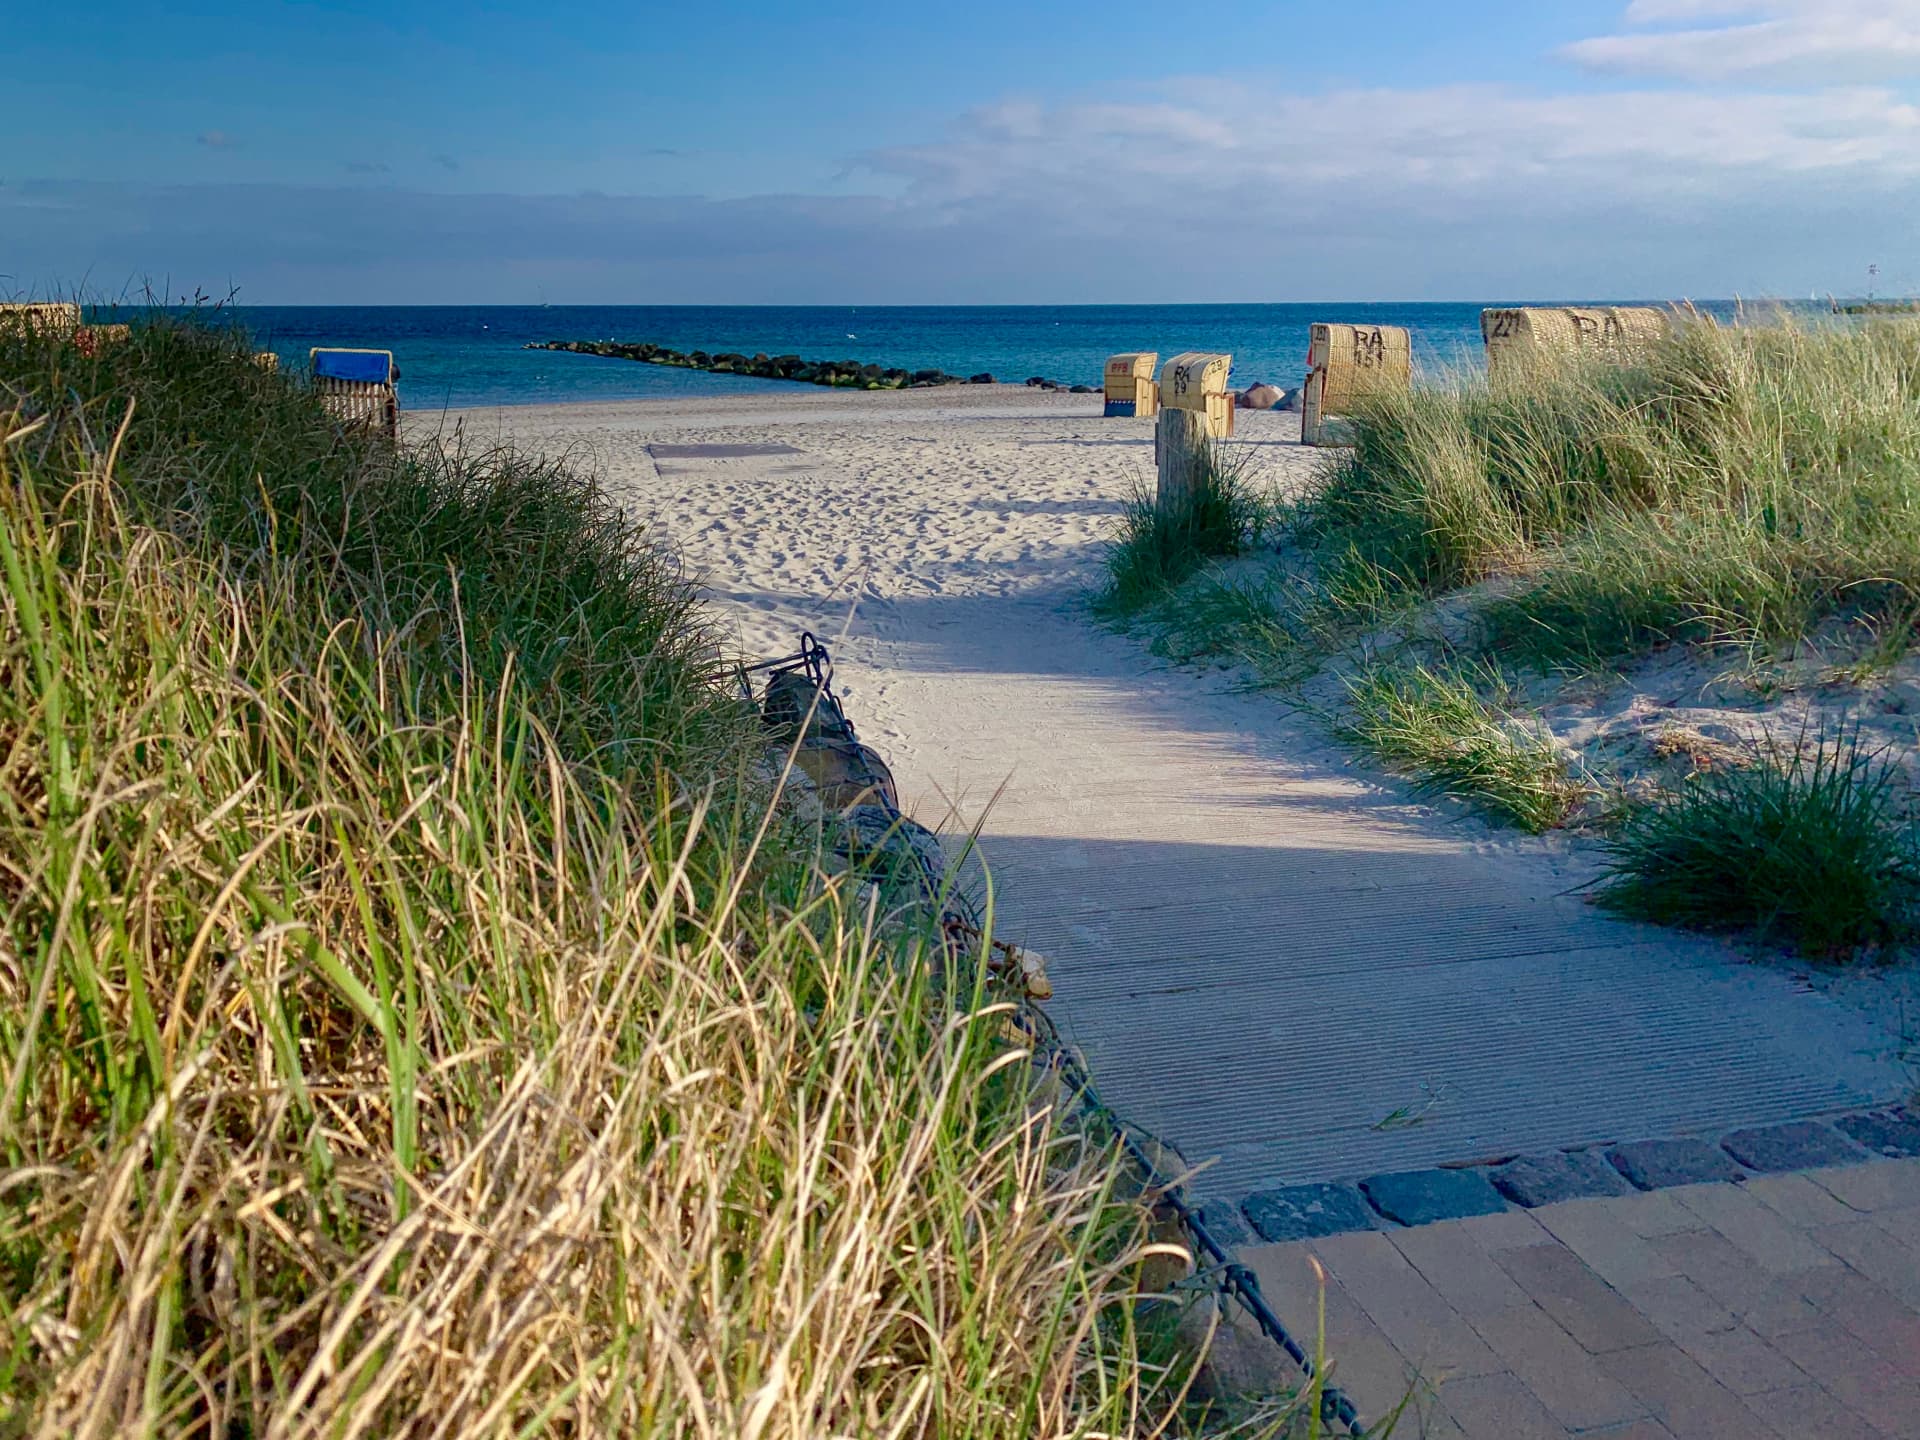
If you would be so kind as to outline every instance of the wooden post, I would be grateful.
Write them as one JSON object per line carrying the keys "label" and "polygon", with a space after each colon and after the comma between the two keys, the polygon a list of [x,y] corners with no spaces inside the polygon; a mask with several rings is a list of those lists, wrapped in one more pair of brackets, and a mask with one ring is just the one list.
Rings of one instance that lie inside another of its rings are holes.
{"label": "wooden post", "polygon": [[1197,410],[1164,408],[1158,412],[1155,436],[1155,451],[1157,470],[1156,506],[1163,515],[1175,510],[1189,501],[1201,474],[1209,440],[1207,415]]}

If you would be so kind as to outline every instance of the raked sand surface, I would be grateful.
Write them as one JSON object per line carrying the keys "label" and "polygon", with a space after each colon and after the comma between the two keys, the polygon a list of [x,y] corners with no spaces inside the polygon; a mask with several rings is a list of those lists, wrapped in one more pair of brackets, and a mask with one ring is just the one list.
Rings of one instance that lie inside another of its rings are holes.
{"label": "raked sand surface", "polygon": [[[1717,942],[1610,919],[1571,892],[1592,874],[1564,843],[1509,837],[1421,805],[1331,748],[1314,720],[1218,676],[1174,671],[1086,618],[1083,600],[1124,499],[1152,475],[1150,422],[1100,419],[1098,398],[985,386],[871,395],[827,392],[464,411],[444,417],[469,437],[570,452],[680,548],[750,654],[786,653],[803,627],[828,639],[854,724],[891,761],[911,810],[928,823],[983,824],[1002,934],[1048,953],[1057,994],[1048,1008],[1087,1057],[1109,1103],[1205,1168],[1194,1183],[1204,1197],[1233,1200],[1267,1188],[1589,1143],[1665,1136],[1880,1103],[1908,1083],[1887,1026]],[[1242,414],[1238,438],[1267,480],[1296,483],[1314,462],[1291,415]]]}

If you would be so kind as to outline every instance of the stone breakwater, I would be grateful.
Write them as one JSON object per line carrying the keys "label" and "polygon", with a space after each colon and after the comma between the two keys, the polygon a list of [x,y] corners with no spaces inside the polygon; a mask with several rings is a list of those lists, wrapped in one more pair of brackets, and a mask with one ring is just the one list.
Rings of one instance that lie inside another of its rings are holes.
{"label": "stone breakwater", "polygon": [[[887,368],[854,360],[808,360],[796,355],[769,356],[763,353],[749,356],[735,352],[680,351],[648,343],[555,340],[527,343],[524,348],[621,358],[658,365],[843,388],[882,390],[965,384],[994,384],[997,377],[985,372],[963,377],[935,369]],[[1035,376],[1024,382],[1031,387],[1082,394],[1096,392],[1091,385],[1070,385]]]}

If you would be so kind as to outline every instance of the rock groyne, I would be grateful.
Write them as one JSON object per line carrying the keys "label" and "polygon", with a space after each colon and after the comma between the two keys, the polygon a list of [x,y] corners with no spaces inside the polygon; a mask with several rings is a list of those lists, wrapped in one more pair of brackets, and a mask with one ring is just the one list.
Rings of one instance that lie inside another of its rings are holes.
{"label": "rock groyne", "polygon": [[[937,369],[910,370],[850,360],[809,360],[797,355],[769,356],[763,352],[750,356],[735,352],[680,351],[650,343],[551,340],[527,343],[524,348],[620,358],[658,365],[843,388],[875,390],[996,383],[996,377],[986,372],[962,377]],[[1094,386],[1065,384],[1034,376],[1025,382],[1029,387],[1093,394]]]}

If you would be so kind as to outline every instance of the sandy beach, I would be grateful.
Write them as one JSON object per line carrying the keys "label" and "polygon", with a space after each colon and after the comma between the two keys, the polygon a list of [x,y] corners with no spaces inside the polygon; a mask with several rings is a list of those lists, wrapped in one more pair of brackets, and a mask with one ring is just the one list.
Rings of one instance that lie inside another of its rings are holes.
{"label": "sandy beach", "polygon": [[[1101,548],[1129,496],[1153,483],[1152,423],[1101,418],[1099,397],[986,384],[879,394],[797,389],[792,396],[618,402],[455,411],[431,423],[458,426],[471,443],[501,440],[574,455],[675,546],[731,626],[730,642],[745,656],[790,652],[801,630],[812,630],[831,643],[844,692],[863,734],[882,747],[925,812],[961,781],[971,822],[985,798],[947,755],[957,739],[914,709],[902,681],[923,668],[966,671],[987,705],[1019,676],[1050,666],[1035,625],[1068,621],[1098,578]],[[1299,446],[1296,414],[1243,412],[1238,418],[1236,440],[1259,450],[1263,476],[1278,484],[1305,476],[1314,456]],[[1132,657],[1133,647],[1111,640],[1112,652]]]}
{"label": "sandy beach", "polygon": [[[1048,953],[1058,994],[1050,1009],[1086,1055],[1113,1104],[1201,1167],[1199,1193],[1226,1201],[1285,1186],[1615,1140],[1689,1133],[1840,1110],[1890,1099],[1904,1078],[1883,1025],[1720,941],[1608,918],[1575,893],[1594,871],[1579,844],[1524,837],[1421,804],[1332,745],[1321,725],[1273,695],[1248,694],[1231,673],[1178,671],[1092,623],[1083,608],[1116,516],[1153,471],[1149,422],[1101,419],[1096,398],[983,386],[873,395],[840,392],[464,411],[443,418],[473,444],[504,440],[573,456],[687,557],[746,655],[786,653],[803,627],[828,638],[855,724],[891,760],[910,810],[952,834],[980,823],[1003,932]],[[1298,485],[1315,462],[1289,413],[1241,413],[1236,437],[1263,485]]]}

